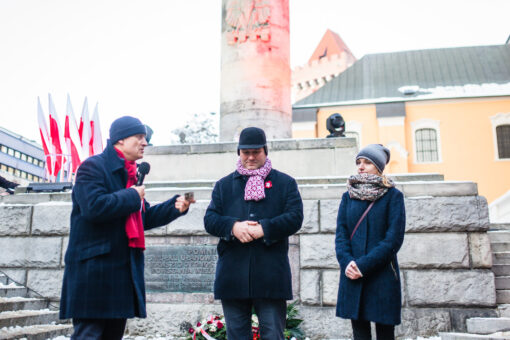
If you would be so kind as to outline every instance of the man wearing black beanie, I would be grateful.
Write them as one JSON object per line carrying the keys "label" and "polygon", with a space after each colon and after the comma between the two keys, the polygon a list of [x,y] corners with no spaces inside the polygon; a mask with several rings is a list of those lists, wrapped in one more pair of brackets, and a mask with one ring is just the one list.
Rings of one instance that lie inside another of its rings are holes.
{"label": "man wearing black beanie", "polygon": [[72,195],[71,227],[68,247],[65,256],[65,269],[60,306],[60,319],[73,319],[74,331],[71,339],[122,339],[127,318],[146,317],[144,273],[144,252],[145,247],[144,230],[168,224],[173,220],[187,213],[189,206],[194,200],[187,201],[181,196],[177,195],[162,203],[151,207],[144,199],[145,187],[137,184],[137,173],[135,161],[142,158],[146,145],[146,127],[137,118],[126,116],[113,121],[110,130],[110,138],[103,153],[86,159],[79,167]]}

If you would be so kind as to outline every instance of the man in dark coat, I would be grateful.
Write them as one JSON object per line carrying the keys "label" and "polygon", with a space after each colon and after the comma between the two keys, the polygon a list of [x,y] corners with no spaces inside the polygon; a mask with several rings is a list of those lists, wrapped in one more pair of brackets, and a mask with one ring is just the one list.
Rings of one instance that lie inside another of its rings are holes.
{"label": "man in dark coat", "polygon": [[[145,247],[143,230],[165,225],[187,212],[190,203],[180,196],[176,196],[160,204],[151,207],[144,199],[144,185],[132,185],[127,183],[136,183],[136,165],[134,161],[142,158],[144,149],[147,145],[145,126],[136,118],[125,116],[113,122],[110,129],[110,138],[103,153],[86,159],[79,168],[72,194],[71,228],[68,247],[65,257],[65,269],[60,307],[60,318],[65,319],[72,318],[74,326],[73,339],[122,339],[127,318],[145,317],[144,251]],[[130,234],[133,230],[140,232],[135,238]]]}
{"label": "man in dark coat", "polygon": [[288,256],[288,237],[300,229],[303,219],[303,207],[296,181],[291,177],[272,168],[271,163],[267,156],[267,145],[264,131],[258,128],[251,127],[243,130],[239,138],[237,170],[217,182],[212,194],[212,199],[204,217],[205,230],[220,239],[217,249],[218,258],[214,288],[215,298],[221,300],[226,321],[227,335],[228,339],[243,340],[252,339],[251,316],[253,306],[258,317],[262,339],[278,340],[283,339],[286,317],[286,300],[292,299],[291,273]]}

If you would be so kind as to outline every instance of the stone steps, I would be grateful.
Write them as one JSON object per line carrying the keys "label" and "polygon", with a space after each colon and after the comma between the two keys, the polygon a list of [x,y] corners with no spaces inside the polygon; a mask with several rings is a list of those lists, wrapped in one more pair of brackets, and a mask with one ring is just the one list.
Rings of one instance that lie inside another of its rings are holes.
{"label": "stone steps", "polygon": [[510,243],[504,242],[492,242],[491,245],[491,249],[493,253],[506,252],[510,252]]}
{"label": "stone steps", "polygon": [[510,243],[510,230],[492,230],[487,233],[491,241],[491,245],[493,243],[499,242]]}
{"label": "stone steps", "polygon": [[49,304],[48,301],[42,299],[34,298],[13,297],[11,298],[0,298],[0,312],[11,311],[26,310],[30,310],[43,309],[48,308]]}
{"label": "stone steps", "polygon": [[510,223],[491,223],[490,228],[491,232],[493,230],[510,230]]}
{"label": "stone steps", "polygon": [[506,276],[510,276],[510,265],[493,265],[492,268],[492,270],[496,277]]}
{"label": "stone steps", "polygon": [[510,265],[510,252],[494,252],[494,249],[493,252],[493,264],[498,265]]}
{"label": "stone steps", "polygon": [[8,328],[0,329],[0,340],[14,339],[18,339],[25,338],[28,340],[42,340],[51,339],[60,336],[64,336],[72,333],[72,325],[66,324],[49,324],[45,325],[38,325],[23,327],[12,327]]}
{"label": "stone steps", "polygon": [[0,297],[25,297],[28,293],[27,289],[25,287],[15,286],[0,286]]}
{"label": "stone steps", "polygon": [[40,324],[49,324],[58,322],[59,318],[58,317],[59,311],[51,311],[47,309],[43,309],[41,310],[27,310],[11,311],[7,311],[0,313],[0,328],[4,327],[23,326],[30,326]]}
{"label": "stone steps", "polygon": [[470,318],[466,320],[467,329],[468,333],[481,334],[490,334],[498,332],[510,332],[510,318],[504,317],[498,318]]}
{"label": "stone steps", "polygon": [[510,276],[500,276],[495,278],[495,283],[497,291],[498,290],[503,290],[510,289]]}
{"label": "stone steps", "polygon": [[8,277],[5,275],[0,273],[0,285],[7,285],[8,281]]}
{"label": "stone steps", "polygon": [[48,309],[50,305],[48,300],[41,298],[30,297],[29,295],[34,295],[25,287],[20,286],[13,282],[5,275],[0,273],[0,340],[9,339],[43,340],[53,338],[62,335],[68,335],[72,333],[72,325],[60,323],[58,311]]}
{"label": "stone steps", "polygon": [[501,334],[500,336],[499,334],[489,335],[472,334],[466,333],[441,333],[440,331],[439,335],[441,339],[442,340],[494,340],[509,339],[509,335]]}
{"label": "stone steps", "polygon": [[509,304],[510,302],[510,290],[508,289],[497,289],[496,292],[496,300],[497,304]]}

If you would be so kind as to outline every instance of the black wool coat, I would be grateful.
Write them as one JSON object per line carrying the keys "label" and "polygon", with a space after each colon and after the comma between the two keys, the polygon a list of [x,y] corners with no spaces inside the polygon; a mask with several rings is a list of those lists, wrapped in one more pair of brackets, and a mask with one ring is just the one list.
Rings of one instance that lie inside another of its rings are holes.
{"label": "black wool coat", "polygon": [[[292,177],[273,169],[265,179],[265,198],[259,201],[244,201],[244,191],[248,177],[241,175],[236,171],[218,181],[214,188],[211,201],[204,218],[205,229],[210,234],[221,238],[217,247],[218,258],[214,288],[215,299],[240,299],[253,298],[292,299],[291,273],[288,256],[288,237],[298,231],[301,227],[303,219],[303,206],[296,182]],[[247,243],[242,243],[232,235],[232,228],[235,222],[249,220],[258,221],[262,226],[264,233],[263,238]]]}
{"label": "black wool coat", "polygon": [[[390,188],[386,194],[377,200],[358,228],[351,241],[350,236],[358,221],[371,202],[349,198],[348,192],[343,194],[338,213],[336,236],[336,253],[340,268],[340,280],[337,304],[336,315],[343,318],[358,320],[364,320],[391,325],[401,324],[401,293],[399,268],[397,258],[397,253],[403,243],[405,230],[405,210],[403,194],[397,188]],[[345,276],[346,267],[353,259],[364,277],[353,281]]]}
{"label": "black wool coat", "polygon": [[[128,240],[125,230],[126,218],[133,212],[138,211],[141,207],[140,197],[135,189],[126,189],[127,179],[127,172],[124,167],[124,160],[120,159],[109,141],[104,153],[86,159],[79,168],[72,194],[71,228],[68,247],[65,256],[65,268],[60,305],[60,318],[94,318],[98,319],[119,318],[146,317],[144,271],[144,255],[141,249],[128,247]],[[145,212],[141,212],[145,230],[164,225],[182,215],[174,206],[177,196],[152,207],[144,200]]]}

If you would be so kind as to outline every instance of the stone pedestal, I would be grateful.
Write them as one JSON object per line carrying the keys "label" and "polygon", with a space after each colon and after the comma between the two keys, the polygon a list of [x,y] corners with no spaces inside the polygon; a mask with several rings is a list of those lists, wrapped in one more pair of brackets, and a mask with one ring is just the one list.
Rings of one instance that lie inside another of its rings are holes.
{"label": "stone pedestal", "polygon": [[244,127],[255,126],[264,129],[269,139],[284,138],[291,138],[290,61],[289,23],[289,11],[288,0],[222,0],[222,7],[221,97],[220,102],[220,141],[237,141],[240,132]]}

